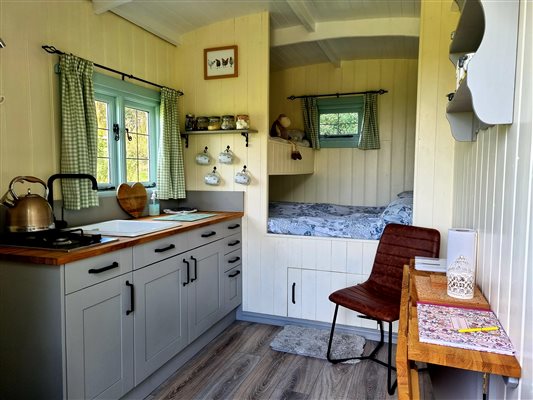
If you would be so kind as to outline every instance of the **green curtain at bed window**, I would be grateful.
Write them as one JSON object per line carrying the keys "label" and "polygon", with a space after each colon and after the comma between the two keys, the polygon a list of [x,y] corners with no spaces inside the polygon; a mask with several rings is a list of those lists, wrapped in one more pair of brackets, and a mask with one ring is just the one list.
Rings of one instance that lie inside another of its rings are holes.
{"label": "green curtain at bed window", "polygon": [[362,150],[380,149],[380,145],[377,110],[377,100],[378,94],[374,93],[367,93],[364,97],[365,104],[364,107],[364,118],[362,130],[360,137],[358,148]]}
{"label": "green curtain at bed window", "polygon": [[317,99],[314,97],[303,97],[301,102],[301,106],[303,114],[304,126],[306,134],[310,139],[312,148],[315,149],[320,149],[319,130],[319,116],[317,103]]}
{"label": "green curtain at bed window", "polygon": [[162,128],[161,130],[158,161],[157,186],[160,199],[178,199],[186,197],[185,188],[185,180],[183,156],[179,126],[178,103],[179,95],[178,91],[167,88],[161,88],[161,100],[160,111]]}
{"label": "green curtain at bed window", "polygon": [[[93,83],[93,63],[72,55],[63,54],[59,56],[62,124],[61,151],[61,173],[86,173],[95,176],[97,164],[97,122]],[[93,206],[98,206],[98,197],[97,192],[91,189],[91,182],[87,180],[67,179],[61,181],[62,188],[63,205],[66,209],[77,210]]]}

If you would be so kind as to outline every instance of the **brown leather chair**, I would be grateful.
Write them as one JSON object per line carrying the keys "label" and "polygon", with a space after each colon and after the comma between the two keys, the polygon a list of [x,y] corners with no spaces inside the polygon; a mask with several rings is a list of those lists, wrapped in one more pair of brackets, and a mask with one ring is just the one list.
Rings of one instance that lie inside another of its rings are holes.
{"label": "brown leather chair", "polygon": [[[392,364],[392,322],[399,319],[400,304],[403,268],[414,256],[438,257],[440,248],[440,234],[437,230],[413,226],[394,224],[389,224],[385,228],[379,243],[372,270],[368,280],[360,284],[333,292],[328,298],[336,304],[328,346],[327,357],[330,362],[337,363],[353,359],[368,359],[388,367],[387,389],[390,396],[394,393],[397,383],[391,384],[391,371],[396,369]],[[367,356],[336,359],[331,359],[331,349],[339,305],[359,313],[359,317],[377,321],[380,329],[380,341],[374,350]],[[388,364],[375,358],[378,351],[384,344],[383,322],[388,322]]]}

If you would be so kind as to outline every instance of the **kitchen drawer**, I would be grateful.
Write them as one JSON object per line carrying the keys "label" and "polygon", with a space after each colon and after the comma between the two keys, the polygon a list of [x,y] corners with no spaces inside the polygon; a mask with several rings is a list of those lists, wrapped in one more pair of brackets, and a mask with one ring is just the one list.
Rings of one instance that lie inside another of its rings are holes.
{"label": "kitchen drawer", "polygon": [[242,237],[241,233],[237,233],[239,234],[232,235],[227,237],[222,240],[223,252],[223,254],[226,254],[241,248],[242,246]]}
{"label": "kitchen drawer", "polygon": [[226,221],[196,229],[196,230],[190,232],[190,240],[191,248],[199,247],[205,244],[213,242],[234,234],[241,232],[241,219],[234,219],[236,220]]}
{"label": "kitchen drawer", "polygon": [[127,248],[115,252],[104,254],[70,263],[65,264],[65,293],[68,294],[89,286],[102,282],[128,272],[132,272],[132,248]]}
{"label": "kitchen drawer", "polygon": [[189,237],[190,233],[189,232],[185,232],[160,239],[133,247],[133,269],[138,269],[162,260],[184,252],[190,249]]}
{"label": "kitchen drawer", "polygon": [[225,255],[224,256],[224,272],[241,264],[242,262],[242,253],[241,249],[238,249]]}
{"label": "kitchen drawer", "polygon": [[225,312],[229,312],[241,304],[242,300],[242,266],[239,265],[225,272],[224,277],[224,308]]}

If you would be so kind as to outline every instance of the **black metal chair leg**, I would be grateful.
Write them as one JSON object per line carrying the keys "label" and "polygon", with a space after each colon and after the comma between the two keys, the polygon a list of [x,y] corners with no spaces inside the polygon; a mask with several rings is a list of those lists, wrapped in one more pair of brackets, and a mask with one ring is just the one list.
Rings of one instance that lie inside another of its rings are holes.
{"label": "black metal chair leg", "polygon": [[328,361],[334,364],[350,360],[358,359],[361,360],[370,360],[387,367],[387,388],[389,395],[394,394],[397,386],[397,379],[391,385],[392,375],[392,370],[396,371],[396,368],[392,366],[392,323],[389,321],[388,340],[388,362],[386,363],[376,358],[375,357],[380,348],[384,345],[384,333],[382,321],[376,320],[380,329],[380,341],[368,356],[363,356],[338,359],[332,359],[331,351],[339,305],[336,303],[328,345],[327,356]]}

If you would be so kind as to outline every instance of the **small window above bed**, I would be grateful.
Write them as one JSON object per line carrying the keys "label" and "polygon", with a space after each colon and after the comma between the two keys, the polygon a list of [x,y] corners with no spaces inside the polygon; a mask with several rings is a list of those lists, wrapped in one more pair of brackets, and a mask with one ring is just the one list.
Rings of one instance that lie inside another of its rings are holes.
{"label": "small window above bed", "polygon": [[358,147],[361,126],[363,122],[364,100],[364,96],[345,96],[347,97],[323,98],[317,99],[317,103],[319,115],[319,135],[321,147],[330,148]]}

